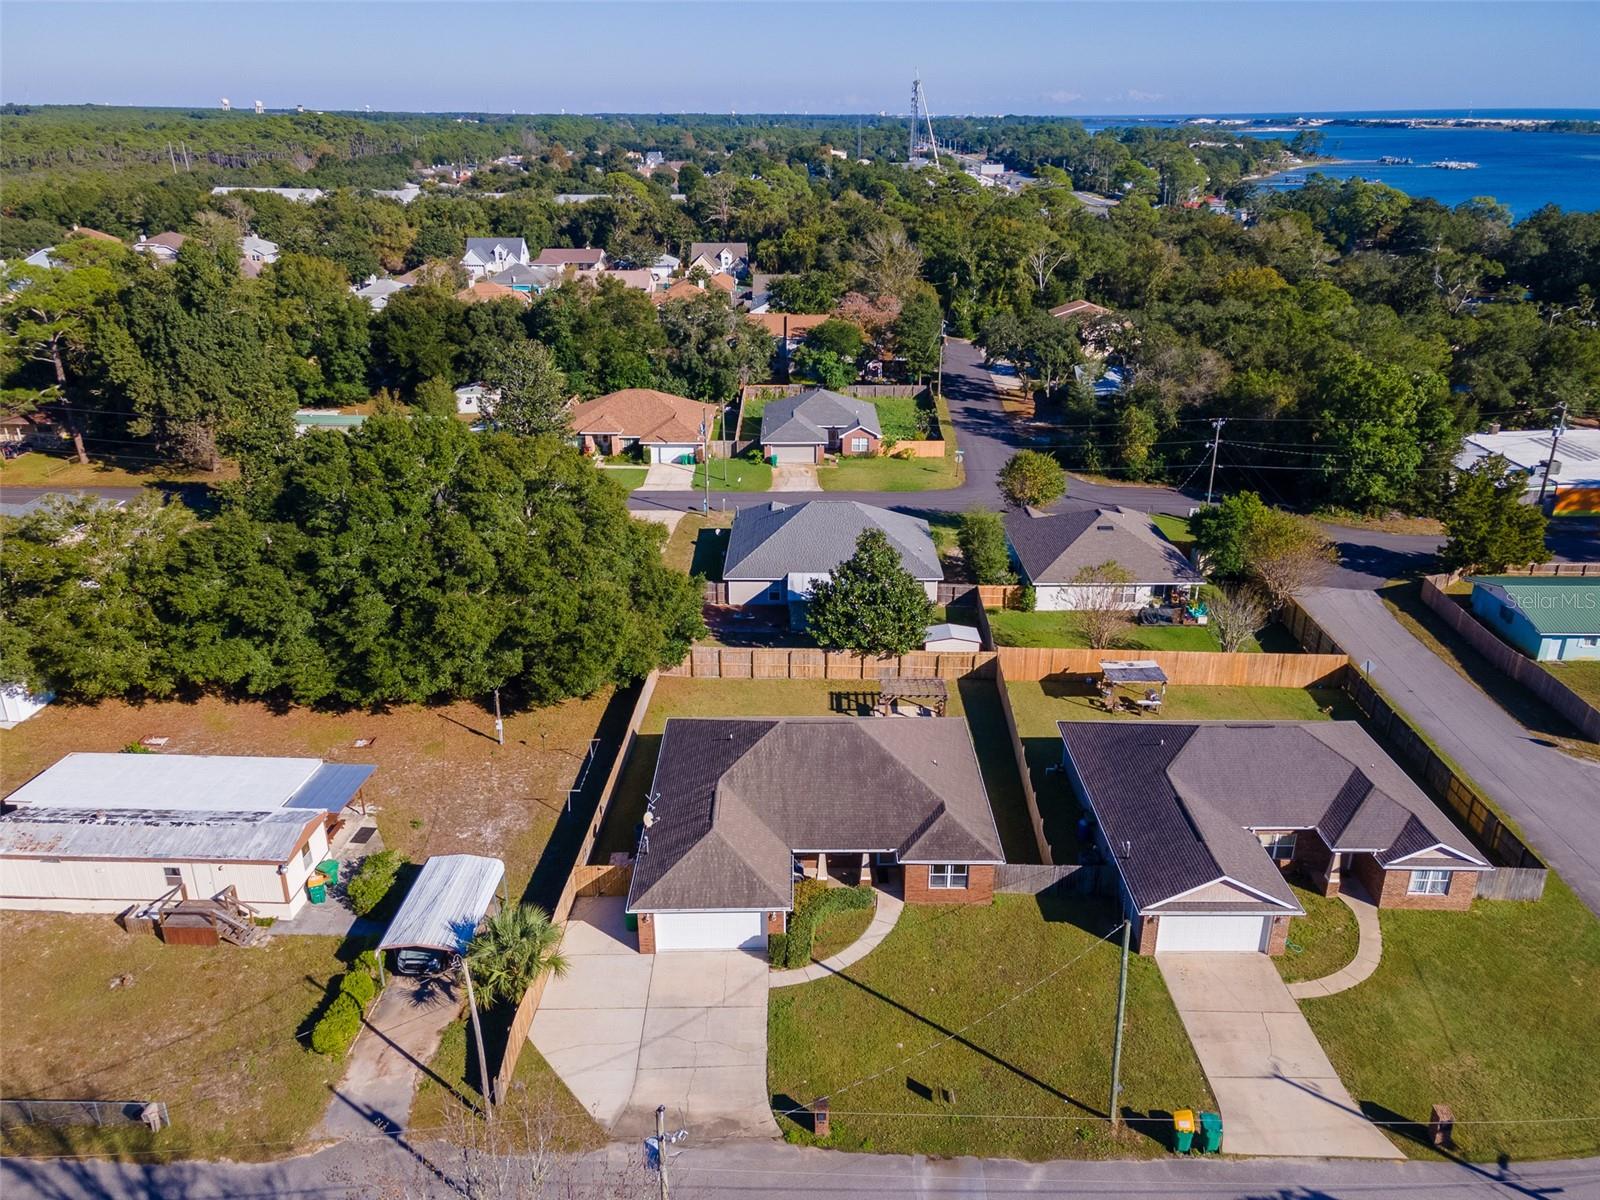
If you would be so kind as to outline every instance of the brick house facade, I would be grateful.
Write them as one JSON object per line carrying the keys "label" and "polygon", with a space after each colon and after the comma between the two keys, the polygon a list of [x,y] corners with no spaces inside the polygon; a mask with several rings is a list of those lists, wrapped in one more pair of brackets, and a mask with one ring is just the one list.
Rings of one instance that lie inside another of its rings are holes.
{"label": "brick house facade", "polygon": [[995,881],[995,867],[987,864],[974,864],[967,867],[967,886],[963,888],[934,888],[929,885],[929,866],[925,864],[909,864],[904,867],[904,902],[908,904],[987,904],[993,900]]}

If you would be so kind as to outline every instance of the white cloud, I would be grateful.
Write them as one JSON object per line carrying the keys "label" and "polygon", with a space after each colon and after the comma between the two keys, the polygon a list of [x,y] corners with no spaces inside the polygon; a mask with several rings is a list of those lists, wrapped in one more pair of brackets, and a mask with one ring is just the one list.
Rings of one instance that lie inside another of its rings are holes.
{"label": "white cloud", "polygon": [[1045,93],[1043,98],[1051,103],[1060,104],[1069,104],[1084,99],[1083,93],[1064,90],[1056,90]]}
{"label": "white cloud", "polygon": [[1163,94],[1144,91],[1137,89],[1129,89],[1126,94],[1127,100],[1139,102],[1150,102],[1159,101],[1165,98]]}

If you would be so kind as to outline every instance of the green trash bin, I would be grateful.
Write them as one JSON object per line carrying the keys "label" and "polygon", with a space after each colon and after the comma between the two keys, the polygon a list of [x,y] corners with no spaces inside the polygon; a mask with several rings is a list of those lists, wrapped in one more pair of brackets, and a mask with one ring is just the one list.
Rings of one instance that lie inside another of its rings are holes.
{"label": "green trash bin", "polygon": [[638,926],[638,919],[637,914],[631,913],[625,913],[625,927],[628,932],[637,932]]}
{"label": "green trash bin", "polygon": [[1202,1152],[1207,1153],[1220,1153],[1222,1140],[1222,1121],[1220,1114],[1212,1112],[1201,1112],[1200,1117],[1202,1136]]}
{"label": "green trash bin", "polygon": [[311,903],[318,905],[325,903],[326,899],[326,889],[327,877],[318,871],[312,873],[308,878],[306,884],[307,895]]}
{"label": "green trash bin", "polygon": [[1195,1118],[1193,1110],[1180,1109],[1173,1112],[1174,1148],[1177,1153],[1188,1154],[1192,1148],[1195,1131]]}
{"label": "green trash bin", "polygon": [[337,884],[339,875],[340,864],[337,860],[329,859],[317,864],[316,870],[327,877],[327,884]]}

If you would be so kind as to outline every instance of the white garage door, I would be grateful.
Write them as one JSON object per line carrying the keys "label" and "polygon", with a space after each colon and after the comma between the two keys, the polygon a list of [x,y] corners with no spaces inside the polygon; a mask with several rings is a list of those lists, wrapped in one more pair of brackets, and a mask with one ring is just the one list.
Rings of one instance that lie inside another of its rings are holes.
{"label": "white garage door", "polygon": [[677,463],[687,455],[692,456],[697,448],[686,445],[653,445],[651,449],[651,458],[653,462],[662,463]]}
{"label": "white garage door", "polygon": [[724,949],[762,949],[767,945],[762,912],[682,912],[678,913],[659,913],[654,917],[656,931],[655,946],[657,951]]}
{"label": "white garage door", "polygon": [[776,446],[771,449],[779,464],[813,464],[815,460],[815,448],[811,446]]}
{"label": "white garage door", "polygon": [[1172,915],[1159,918],[1156,952],[1256,952],[1265,949],[1270,918],[1258,916],[1208,915]]}

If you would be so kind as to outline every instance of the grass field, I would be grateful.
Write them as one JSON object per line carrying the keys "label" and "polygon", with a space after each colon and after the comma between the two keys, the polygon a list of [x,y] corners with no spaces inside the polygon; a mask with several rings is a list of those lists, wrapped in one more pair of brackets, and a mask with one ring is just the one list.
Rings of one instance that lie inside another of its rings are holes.
{"label": "grass field", "polygon": [[[1079,632],[1073,614],[1064,612],[1024,612],[1008,610],[988,610],[990,626],[996,645],[1027,647],[1052,647],[1087,648],[1089,643]],[[1116,640],[1114,649],[1217,652],[1221,649],[1211,626],[1145,626],[1129,621]],[[1261,646],[1252,636],[1241,649],[1245,652],[1260,652]]]}
{"label": "grass field", "polygon": [[[1041,813],[1045,834],[1057,862],[1079,862],[1080,847],[1075,826],[1081,809],[1063,774],[1049,771],[1061,762],[1062,746],[1057,720],[1146,720],[1132,715],[1114,716],[1099,706],[1090,690],[1079,681],[1056,677],[1042,681],[1009,683],[1007,690]],[[1315,720],[1320,719],[1354,719],[1358,713],[1343,692],[1333,689],[1169,686],[1161,715],[1165,719]]]}
{"label": "grass field", "polygon": [[767,491],[771,487],[772,467],[760,458],[758,451],[730,459],[718,458],[696,465],[693,480],[694,487],[703,489],[706,484],[706,474],[709,469],[711,490],[716,491],[734,491],[738,492]]}
{"label": "grass field", "polygon": [[[618,782],[610,813],[598,840],[593,861],[604,862],[613,851],[633,851],[637,823],[641,820],[666,720],[674,716],[809,716],[835,714],[864,715],[878,689],[873,681],[708,679],[662,678],[658,683],[633,751]],[[949,715],[965,717],[973,736],[990,801],[1009,861],[1038,861],[1031,827],[993,682],[971,678],[951,688]]]}
{"label": "grass field", "polygon": [[131,456],[121,460],[114,456],[93,455],[89,464],[79,464],[67,453],[30,451],[0,465],[0,486],[17,487],[39,486],[62,487],[136,487],[174,483],[193,483],[216,484],[239,478],[237,467],[230,463],[215,472],[197,472],[154,462],[151,458]]}
{"label": "grass field", "polygon": [[602,471],[604,477],[616,483],[630,493],[638,488],[643,482],[648,471],[648,467],[640,466],[605,467]]}
{"label": "grass field", "polygon": [[1594,1064],[1600,1061],[1600,1022],[1595,1019],[1600,988],[1600,924],[1553,873],[1540,902],[1476,901],[1469,912],[1380,911],[1384,955],[1375,975],[1348,992],[1303,1003],[1302,1008],[1342,1079],[1370,1117],[1413,1122],[1390,1133],[1407,1154],[1432,1157],[1423,1127],[1435,1102],[1453,1107],[1458,1156],[1474,1163],[1600,1153],[1600,1099],[1594,1085]]}
{"label": "grass field", "polygon": [[[1172,1107],[1209,1107],[1210,1092],[1153,960],[1135,956],[1130,963],[1121,1107],[1133,1121],[1121,1135],[1113,1135],[1106,1120],[1119,957],[1115,938],[1102,939],[1119,921],[1114,906],[1082,899],[1001,895],[989,906],[908,906],[885,942],[838,977],[771,992],[769,1003],[769,1085],[776,1109],[793,1108],[828,1093],[832,1112],[832,1146],[883,1153],[974,1154],[1032,1159],[1163,1154]],[[791,1141],[814,1142],[808,1119],[779,1116],[780,1127]]]}
{"label": "grass field", "polygon": [[734,513],[714,510],[709,513],[687,513],[679,521],[663,547],[664,560],[669,567],[715,581],[720,580],[728,536],[725,531],[731,526]]}
{"label": "grass field", "polygon": [[1538,664],[1592,705],[1600,708],[1600,660],[1543,663]]}
{"label": "grass field", "polygon": [[[306,756],[378,766],[362,794],[375,807],[384,844],[417,861],[433,853],[492,853],[506,862],[507,883],[514,896],[527,884],[551,834],[592,738],[599,736],[611,694],[607,688],[592,697],[505,716],[506,745],[495,743],[493,713],[474,703],[334,713],[294,708],[280,714],[260,703],[236,703],[209,697],[193,703],[155,702],[137,706],[114,700],[90,707],[56,703],[11,731],[0,731],[0,794],[6,793],[71,751],[114,751],[148,736],[166,736],[165,753]],[[371,738],[371,746],[355,748],[356,738]]]}
{"label": "grass field", "polygon": [[1342,968],[1353,960],[1359,943],[1359,931],[1354,913],[1338,897],[1327,897],[1292,884],[1294,894],[1306,912],[1305,916],[1291,919],[1288,935],[1288,949],[1273,960],[1285,982],[1319,979]]}
{"label": "grass field", "polygon": [[91,1126],[31,1127],[0,1134],[0,1148],[7,1154],[109,1153],[154,1158],[202,1157],[259,1160],[290,1154],[320,1118],[344,1064],[309,1050],[309,1017],[323,1001],[329,980],[343,970],[337,938],[300,936],[277,937],[258,949],[169,947],[150,934],[126,934],[107,916],[8,912],[0,936],[0,1093],[8,1097],[158,1100],[167,1103],[172,1127],[154,1136],[140,1126],[100,1129]]}

